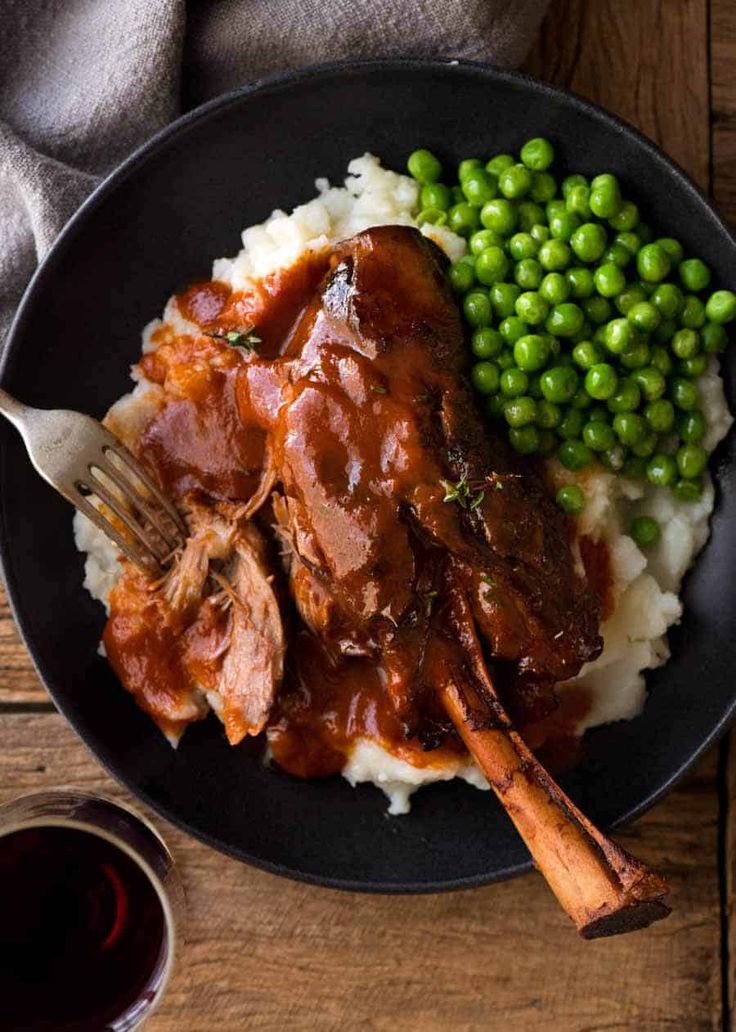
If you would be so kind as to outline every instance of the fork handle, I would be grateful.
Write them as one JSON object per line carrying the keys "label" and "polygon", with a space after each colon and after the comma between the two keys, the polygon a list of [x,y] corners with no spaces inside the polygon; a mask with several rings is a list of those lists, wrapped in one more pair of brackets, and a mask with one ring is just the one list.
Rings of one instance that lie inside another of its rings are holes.
{"label": "fork handle", "polygon": [[18,401],[7,392],[0,387],[0,411],[17,429],[21,430],[24,421],[24,417],[28,414],[29,408]]}

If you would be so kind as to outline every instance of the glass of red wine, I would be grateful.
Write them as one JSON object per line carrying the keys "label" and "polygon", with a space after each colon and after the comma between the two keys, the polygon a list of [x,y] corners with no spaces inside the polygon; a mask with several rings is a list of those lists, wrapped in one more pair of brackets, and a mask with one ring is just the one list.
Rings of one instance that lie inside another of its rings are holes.
{"label": "glass of red wine", "polygon": [[183,914],[183,893],[171,856],[157,833],[145,820],[109,800],[69,790],[32,795],[0,807],[0,1032],[129,1032],[147,1018],[163,994],[174,960],[175,923]]}

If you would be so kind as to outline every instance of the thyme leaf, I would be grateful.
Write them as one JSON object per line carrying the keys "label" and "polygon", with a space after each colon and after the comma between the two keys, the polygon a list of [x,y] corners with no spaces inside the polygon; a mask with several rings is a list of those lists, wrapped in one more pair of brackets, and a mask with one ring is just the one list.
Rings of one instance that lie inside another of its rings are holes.
{"label": "thyme leaf", "polygon": [[239,330],[227,331],[214,330],[206,333],[207,336],[224,341],[232,347],[238,347],[249,352],[253,352],[257,350],[257,345],[261,343],[261,338],[256,335],[256,327],[252,325]]}

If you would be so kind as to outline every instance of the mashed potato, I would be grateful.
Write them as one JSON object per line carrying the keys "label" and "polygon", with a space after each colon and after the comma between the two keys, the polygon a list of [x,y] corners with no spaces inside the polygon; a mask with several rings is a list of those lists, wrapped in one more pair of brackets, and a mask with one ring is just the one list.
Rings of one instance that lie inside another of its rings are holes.
{"label": "mashed potato", "polygon": [[[605,647],[598,659],[584,667],[576,679],[559,686],[561,694],[583,684],[591,695],[591,706],[578,728],[580,732],[598,724],[636,716],[645,700],[644,672],[665,662],[669,656],[666,630],[680,619],[682,608],[678,595],[682,577],[707,539],[715,492],[709,477],[699,503],[679,503],[668,493],[600,470],[575,474],[550,461],[550,473],[555,484],[578,482],[585,488],[586,506],[578,521],[578,533],[605,542],[609,550],[614,610],[601,627]],[[215,260],[212,276],[241,291],[275,270],[290,266],[306,252],[318,251],[372,226],[387,224],[415,225],[419,188],[412,179],[382,168],[378,159],[367,154],[350,162],[344,187],[333,187],[325,180],[317,180],[318,195],[289,214],[276,210],[265,223],[247,228],[242,235],[243,249],[234,257]],[[424,784],[459,777],[481,789],[489,786],[470,757],[417,767],[389,754],[376,741],[358,740],[342,773],[352,785],[369,781],[384,791],[390,800],[389,813],[407,813],[410,794]],[[84,587],[104,605],[118,574],[116,549],[79,513],[75,517],[75,543],[86,555]],[[115,404],[108,416],[108,424],[123,440],[132,441],[160,404],[159,389],[139,377],[135,389]],[[699,385],[710,427],[704,445],[711,450],[726,434],[732,422],[725,400],[717,360],[713,357]],[[645,555],[625,532],[633,517],[644,514],[654,516],[663,528],[659,544]],[[155,320],[143,330],[143,351],[152,350],[151,333],[166,323],[177,332],[196,332],[170,300],[161,320]],[[422,230],[455,261],[465,253],[465,241],[444,227],[424,226]]]}

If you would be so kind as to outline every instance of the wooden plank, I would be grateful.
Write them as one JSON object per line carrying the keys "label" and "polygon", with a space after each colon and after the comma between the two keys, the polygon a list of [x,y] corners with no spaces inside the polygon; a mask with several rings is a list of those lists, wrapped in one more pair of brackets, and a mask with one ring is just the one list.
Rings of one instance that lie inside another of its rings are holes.
{"label": "wooden plank", "polygon": [[736,59],[736,7],[731,0],[711,0],[711,57],[713,196],[721,212],[732,226],[736,226],[736,77],[733,72]]}
{"label": "wooden plank", "polygon": [[21,641],[13,619],[4,589],[0,582],[0,704],[9,703],[35,703],[48,701],[48,696],[34,669],[27,651]]}
{"label": "wooden plank", "polygon": [[534,48],[523,67],[532,74],[572,90],[634,124],[664,148],[702,188],[708,188],[709,164],[709,138],[708,29],[706,0],[639,0],[623,3],[619,0],[553,0]]}
{"label": "wooden plank", "polygon": [[[674,914],[666,921],[633,935],[589,943],[580,942],[537,875],[473,891],[420,897],[360,896],[294,883],[256,871],[217,854],[155,818],[180,865],[188,897],[187,936],[168,995],[147,1028],[154,1032],[203,1032],[217,1029],[306,1030],[367,1029],[406,1032],[501,1029],[507,1032],[529,1032],[679,1028],[694,1032],[720,1028],[718,875],[716,861],[717,805],[713,785],[716,757],[711,753],[694,776],[620,839],[666,874],[674,893]],[[12,714],[0,716],[0,801],[64,783],[129,799],[104,773],[57,714]]]}

